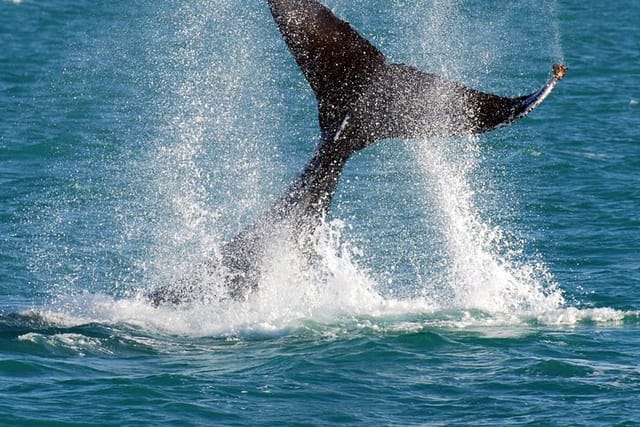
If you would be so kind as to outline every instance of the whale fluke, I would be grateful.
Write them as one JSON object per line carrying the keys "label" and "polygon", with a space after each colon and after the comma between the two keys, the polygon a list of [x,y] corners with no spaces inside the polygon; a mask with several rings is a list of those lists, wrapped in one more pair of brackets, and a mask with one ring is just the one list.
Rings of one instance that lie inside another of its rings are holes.
{"label": "whale fluke", "polygon": [[365,39],[348,23],[339,19],[327,8],[314,0],[269,0],[270,9],[284,40],[317,97],[320,127],[323,133],[333,133],[347,113],[351,116],[352,125],[361,127],[358,144],[351,142],[355,151],[380,139],[389,138],[416,138],[445,137],[485,132],[507,125],[531,112],[550,92],[553,87],[566,73],[566,67],[560,66],[553,76],[540,90],[522,97],[510,98],[482,92],[403,64],[389,64],[382,52]]}
{"label": "whale fluke", "polygon": [[269,0],[269,7],[276,23],[289,49],[317,97],[319,114],[320,128],[325,133],[334,133],[344,117],[353,107],[358,98],[370,87],[375,75],[386,66],[386,58],[378,49],[354,30],[350,24],[337,18],[330,10],[316,1],[302,0]]}
{"label": "whale fluke", "polygon": [[221,248],[220,256],[205,263],[192,276],[170,286],[161,287],[147,296],[153,304],[178,303],[205,299],[204,283],[212,271],[222,271],[228,296],[242,300],[258,286],[267,244],[284,237],[300,247],[308,245],[314,231],[328,212],[342,170],[351,155],[380,139],[444,137],[485,132],[507,125],[528,114],[546,98],[558,81],[564,77],[567,67],[555,64],[553,76],[538,90],[528,95],[512,98],[482,92],[403,64],[389,64],[383,54],[346,22],[338,18],[327,8],[315,0],[268,0],[268,5],[284,40],[317,98],[321,136],[314,153],[302,172],[270,209]]}

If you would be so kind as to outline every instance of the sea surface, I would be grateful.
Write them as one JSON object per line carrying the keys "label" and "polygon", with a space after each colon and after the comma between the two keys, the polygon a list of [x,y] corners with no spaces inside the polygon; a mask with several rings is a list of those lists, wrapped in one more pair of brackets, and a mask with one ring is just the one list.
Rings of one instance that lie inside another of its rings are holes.
{"label": "sea surface", "polygon": [[245,302],[210,300],[182,306],[150,306],[144,293],[184,277],[271,205],[301,170],[319,137],[315,98],[285,46],[263,0],[160,0],[156,1],[0,0],[0,425],[86,426],[211,425],[455,425],[640,426],[640,4],[636,1],[324,0],[395,62],[403,62],[489,92],[512,96],[533,92],[550,77],[552,63],[567,63],[570,72],[538,110],[508,128],[469,138],[383,141],[353,156],[343,175],[329,216],[318,232],[312,264],[288,248],[272,248],[259,289]]}

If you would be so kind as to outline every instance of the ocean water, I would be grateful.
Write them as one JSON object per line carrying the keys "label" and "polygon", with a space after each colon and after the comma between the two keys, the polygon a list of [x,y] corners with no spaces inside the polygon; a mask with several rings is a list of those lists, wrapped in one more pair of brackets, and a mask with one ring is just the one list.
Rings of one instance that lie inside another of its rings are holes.
{"label": "ocean water", "polygon": [[151,307],[143,293],[183,276],[270,205],[305,164],[319,135],[314,98],[275,28],[265,1],[239,0],[126,2],[1,0],[0,9],[0,425],[639,425],[640,415],[640,7],[635,0],[611,2],[547,0],[532,2],[463,1],[331,0],[324,2],[397,62],[405,62],[486,91],[512,96],[532,92],[550,76],[552,63],[565,62],[571,70],[546,101],[528,117],[507,128],[476,137],[418,141],[386,140],[355,155],[345,170],[330,215],[318,233],[317,255],[311,267],[285,248],[274,251],[258,292],[245,302],[213,301],[181,307]]}

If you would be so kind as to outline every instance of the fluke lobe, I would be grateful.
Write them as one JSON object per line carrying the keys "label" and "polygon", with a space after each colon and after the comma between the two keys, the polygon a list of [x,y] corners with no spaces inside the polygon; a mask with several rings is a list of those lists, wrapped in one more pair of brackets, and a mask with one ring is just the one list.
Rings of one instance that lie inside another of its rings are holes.
{"label": "fluke lobe", "polygon": [[321,136],[313,154],[301,173],[269,210],[222,247],[219,255],[203,264],[191,275],[171,285],[162,287],[147,295],[154,305],[200,301],[211,297],[211,291],[206,284],[213,274],[224,282],[226,290],[223,295],[215,294],[215,298],[229,297],[242,300],[258,287],[267,247],[284,238],[305,252],[310,245],[313,233],[329,210],[338,180],[346,162],[351,155],[381,139],[445,137],[479,133],[505,126],[526,115],[540,104],[568,71],[564,65],[553,65],[553,76],[538,90],[528,95],[512,98],[481,92],[404,64],[389,63],[381,52],[352,28],[350,24],[338,18],[327,8],[315,0],[269,0],[268,5],[285,42],[317,97]]}

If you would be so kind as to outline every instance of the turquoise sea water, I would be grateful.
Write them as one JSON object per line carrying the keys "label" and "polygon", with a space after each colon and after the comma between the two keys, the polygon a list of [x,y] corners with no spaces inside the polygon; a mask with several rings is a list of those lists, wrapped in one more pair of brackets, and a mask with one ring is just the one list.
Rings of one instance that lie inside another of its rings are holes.
{"label": "turquoise sea water", "polygon": [[640,425],[640,6],[633,0],[611,2],[544,0],[538,2],[327,0],[327,4],[396,61],[413,64],[483,90],[512,96],[532,92],[549,77],[554,62],[565,62],[571,71],[539,109],[515,125],[475,138],[420,141],[385,141],[356,155],[347,166],[329,219],[319,234],[318,256],[311,268],[285,249],[275,251],[258,293],[245,303],[216,302],[185,307],[150,307],[140,295],[180,277],[268,207],[302,168],[319,133],[313,96],[281,40],[263,0],[124,2],[1,0],[0,11],[0,425]]}

